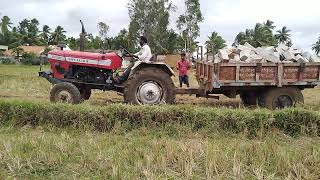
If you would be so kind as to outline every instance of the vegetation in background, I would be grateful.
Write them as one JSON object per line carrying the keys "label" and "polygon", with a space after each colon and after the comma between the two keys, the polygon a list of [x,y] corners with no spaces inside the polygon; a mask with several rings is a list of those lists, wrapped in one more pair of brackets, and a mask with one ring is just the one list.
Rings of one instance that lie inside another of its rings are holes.
{"label": "vegetation in background", "polygon": [[1,58],[0,61],[1,64],[9,65],[14,64],[16,63],[14,59],[10,58]]}
{"label": "vegetation in background", "polygon": [[17,47],[20,43],[20,40],[16,31],[16,27],[13,27],[12,24],[13,24],[8,16],[3,16],[0,23],[0,43],[1,45],[5,45],[9,46],[9,48]]}
{"label": "vegetation in background", "polygon": [[49,42],[51,34],[51,29],[48,25],[44,25],[42,28],[42,31],[39,36],[40,36],[40,40],[42,41],[44,45],[48,46],[49,44]]}
{"label": "vegetation in background", "polygon": [[312,50],[314,50],[317,55],[319,55],[320,51],[320,37],[319,37],[317,42],[314,44],[313,43]]}
{"label": "vegetation in background", "polygon": [[254,28],[255,29],[247,29],[243,32],[241,32],[236,36],[235,40],[234,45],[238,45],[240,44],[242,45],[246,43],[246,42],[250,44],[255,47],[268,46],[274,46],[278,44],[278,42],[274,34],[273,35],[273,31],[275,27],[273,24],[275,23],[273,22],[269,20],[262,24],[261,23],[257,23]]}
{"label": "vegetation in background", "polygon": [[24,53],[24,49],[20,47],[16,47],[12,49],[12,53],[16,56],[14,57],[18,57],[18,58]]}
{"label": "vegetation in background", "polygon": [[291,33],[290,35],[291,30],[287,29],[287,27],[285,26],[280,30],[278,30],[276,35],[275,36],[279,43],[283,43],[290,47],[292,46],[292,40],[290,39]]}
{"label": "vegetation in background", "polygon": [[66,35],[65,34],[66,32],[62,26],[57,26],[55,30],[53,32],[51,37],[51,41],[50,44],[57,45],[62,42],[66,39]]}
{"label": "vegetation in background", "polygon": [[40,58],[34,53],[23,53],[22,57],[21,62],[23,65],[40,65]]}
{"label": "vegetation in background", "polygon": [[[133,52],[139,47],[138,42],[138,36],[142,35],[146,35],[149,39],[152,50],[156,54],[170,54],[182,51],[194,51],[197,45],[196,39],[200,34],[200,29],[199,25],[203,20],[199,0],[185,0],[185,12],[179,16],[176,25],[179,31],[179,34],[172,29],[169,29],[169,21],[171,13],[177,9],[170,0],[152,0],[148,1],[138,0],[131,0],[128,4],[129,15],[131,20],[127,29],[122,29],[115,37],[108,37],[109,25],[104,22],[99,22],[97,27],[98,37],[91,34],[86,38],[86,50],[119,49],[120,45]],[[9,50],[15,48],[21,45],[40,45],[44,46],[53,45],[57,45],[62,42],[67,43],[72,50],[79,50],[79,37],[67,37],[66,32],[63,27],[59,25],[52,30],[48,25],[44,25],[39,29],[40,22],[36,19],[24,19],[15,27],[8,16],[2,16],[0,23],[0,44],[9,46]],[[279,30],[275,31],[274,21],[268,20],[263,23],[257,23],[253,29],[247,29],[236,36],[234,45],[243,44],[247,42],[251,44],[255,47],[266,46],[274,46],[280,43],[284,43],[289,46],[293,44],[291,38],[290,30],[285,26]],[[224,40],[218,35],[213,32],[210,39],[205,44],[210,46],[209,51],[212,51],[212,45],[214,50],[224,46]],[[320,40],[313,44],[312,48],[318,55],[320,52]]]}
{"label": "vegetation in background", "polygon": [[131,21],[129,27],[129,37],[131,49],[137,47],[138,38],[140,35],[144,35],[148,38],[150,46],[152,50],[155,54],[167,54],[174,51],[175,46],[171,46],[173,42],[177,42],[173,38],[177,38],[177,36],[173,30],[168,30],[170,13],[175,9],[171,1],[172,0],[153,0],[149,1],[139,0],[132,0],[128,3],[129,15]]}
{"label": "vegetation in background", "polygon": [[180,31],[183,39],[185,42],[185,51],[191,52],[195,51],[197,44],[197,42],[195,42],[196,38],[200,36],[200,28],[199,23],[203,22],[204,19],[201,12],[199,0],[185,0],[185,8],[186,8],[185,12],[181,15],[179,17],[176,23],[177,23],[177,27]]}
{"label": "vegetation in background", "polygon": [[211,54],[215,54],[214,55],[218,53],[218,50],[223,48],[227,46],[226,43],[226,42],[218,33],[214,31],[214,33],[213,31],[209,37],[208,35],[208,39],[205,44],[207,49],[207,53]]}

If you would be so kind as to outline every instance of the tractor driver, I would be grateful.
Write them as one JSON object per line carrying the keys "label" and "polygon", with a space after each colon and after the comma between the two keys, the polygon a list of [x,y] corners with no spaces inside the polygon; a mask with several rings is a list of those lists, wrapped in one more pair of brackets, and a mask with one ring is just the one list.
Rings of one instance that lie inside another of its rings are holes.
{"label": "tractor driver", "polygon": [[[151,61],[152,55],[150,47],[149,47],[147,38],[145,36],[141,36],[140,39],[139,44],[140,42],[141,50],[133,55],[140,60],[139,61],[146,63],[150,63]],[[115,76],[114,79],[116,83],[120,84],[127,80],[130,74],[131,70],[135,63],[133,62],[130,63],[130,64],[121,76]]]}
{"label": "tractor driver", "polygon": [[146,63],[150,63],[150,61],[152,57],[152,55],[150,47],[149,47],[147,38],[145,36],[141,36],[140,39],[140,43],[139,41],[141,48],[141,49],[138,53],[134,54],[139,60]]}

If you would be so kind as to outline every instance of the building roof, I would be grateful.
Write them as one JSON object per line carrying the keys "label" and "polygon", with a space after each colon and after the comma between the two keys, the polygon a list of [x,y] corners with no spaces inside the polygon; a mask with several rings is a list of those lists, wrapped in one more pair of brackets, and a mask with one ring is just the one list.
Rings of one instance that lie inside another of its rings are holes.
{"label": "building roof", "polygon": [[[46,47],[44,46],[18,46],[24,50],[24,52],[31,53],[33,53],[40,56],[43,51],[44,51]],[[12,53],[12,49],[5,51],[4,55],[5,54],[7,56],[14,56],[16,55]]]}
{"label": "building roof", "polygon": [[0,50],[8,50],[8,46],[0,45]]}

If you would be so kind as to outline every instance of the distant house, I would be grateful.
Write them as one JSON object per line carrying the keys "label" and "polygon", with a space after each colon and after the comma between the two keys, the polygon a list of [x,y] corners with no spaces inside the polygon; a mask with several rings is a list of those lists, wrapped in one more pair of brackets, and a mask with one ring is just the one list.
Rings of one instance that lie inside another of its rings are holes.
{"label": "distant house", "polygon": [[[23,49],[23,52],[28,53],[33,53],[37,55],[38,56],[40,56],[44,51],[46,47],[44,46],[19,46],[19,48]],[[5,56],[14,57],[17,55],[12,51],[14,50],[11,49],[4,52],[4,54]],[[21,55],[23,54],[19,55],[19,56],[23,56]]]}
{"label": "distant house", "polygon": [[7,51],[8,50],[8,46],[0,45],[0,51]]}

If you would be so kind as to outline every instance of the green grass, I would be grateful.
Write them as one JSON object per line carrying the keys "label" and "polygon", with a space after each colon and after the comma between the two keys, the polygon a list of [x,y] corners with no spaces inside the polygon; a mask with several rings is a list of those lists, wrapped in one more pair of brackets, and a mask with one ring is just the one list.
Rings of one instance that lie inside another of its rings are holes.
{"label": "green grass", "polygon": [[243,134],[250,138],[259,136],[263,136],[276,129],[281,131],[290,136],[298,136],[302,135],[317,136],[320,134],[320,113],[314,111],[302,109],[289,109],[278,111],[272,111],[261,109],[254,110],[242,109],[235,110],[222,108],[217,108],[197,107],[181,105],[171,106],[134,106],[119,104],[115,104],[102,107],[94,107],[87,105],[73,105],[44,103],[7,100],[0,100],[0,125],[7,125],[17,127],[21,127],[26,125],[47,127],[50,126],[61,128],[68,128],[109,132],[116,130],[127,132],[141,128],[152,129],[174,136],[184,132],[189,133],[200,133],[207,136],[213,135],[216,133]]}
{"label": "green grass", "polygon": [[48,94],[51,86],[46,80],[37,77],[38,67],[7,65],[0,65],[0,179],[158,179],[320,179],[320,116],[319,111],[320,89],[314,89],[303,91],[307,104],[297,109],[290,109],[278,111],[273,111],[262,109],[247,109],[243,107],[238,99],[232,100],[222,97],[222,101],[199,99],[187,96],[178,96],[178,105],[172,106],[133,106],[122,104],[122,97],[112,92],[106,92],[94,91],[93,96],[89,101],[77,106],[61,104],[52,104],[48,102]]}
{"label": "green grass", "polygon": [[320,138],[304,138],[294,139],[278,134],[271,134],[264,138],[251,140],[241,137],[228,137],[220,136],[212,138],[205,138],[194,135],[176,138],[146,134],[142,131],[133,132],[122,135],[107,133],[82,132],[57,129],[45,131],[40,127],[33,129],[26,127],[20,129],[8,128],[0,128],[0,177],[5,178],[33,179],[38,178],[70,179],[87,178],[110,179],[286,179],[320,179]]}

